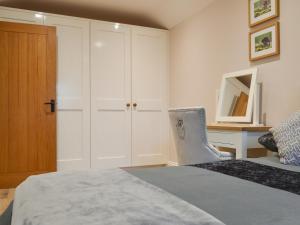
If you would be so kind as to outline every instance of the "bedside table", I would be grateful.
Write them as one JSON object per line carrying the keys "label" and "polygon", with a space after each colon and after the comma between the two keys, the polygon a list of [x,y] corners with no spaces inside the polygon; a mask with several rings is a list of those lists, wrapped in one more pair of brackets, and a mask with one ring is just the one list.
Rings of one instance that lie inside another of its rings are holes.
{"label": "bedside table", "polygon": [[208,132],[208,142],[213,145],[219,147],[227,148],[236,149],[236,159],[240,159],[247,158],[248,149],[254,149],[263,148],[263,146],[258,143],[258,138],[268,132],[271,127],[267,126],[256,126],[244,124],[234,124],[217,123],[213,124],[209,124],[207,127]]}

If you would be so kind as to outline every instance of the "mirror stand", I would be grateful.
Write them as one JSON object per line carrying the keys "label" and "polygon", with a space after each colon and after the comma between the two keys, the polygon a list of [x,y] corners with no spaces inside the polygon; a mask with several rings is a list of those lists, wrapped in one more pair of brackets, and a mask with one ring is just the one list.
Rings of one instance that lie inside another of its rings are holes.
{"label": "mirror stand", "polygon": [[265,125],[260,123],[261,121],[260,116],[261,118],[261,93],[262,83],[256,83],[255,88],[253,102],[253,115],[252,126],[263,126]]}
{"label": "mirror stand", "polygon": [[257,78],[258,68],[252,68],[244,70],[225,74],[224,73],[222,80],[220,94],[218,100],[217,110],[216,115],[216,122],[220,122],[235,123],[239,124],[244,123],[249,125],[253,123],[258,124],[259,122],[259,115],[255,114],[255,120],[253,119],[254,111],[254,102],[256,102],[256,112],[260,112],[259,97],[259,87],[256,88],[257,84]]}

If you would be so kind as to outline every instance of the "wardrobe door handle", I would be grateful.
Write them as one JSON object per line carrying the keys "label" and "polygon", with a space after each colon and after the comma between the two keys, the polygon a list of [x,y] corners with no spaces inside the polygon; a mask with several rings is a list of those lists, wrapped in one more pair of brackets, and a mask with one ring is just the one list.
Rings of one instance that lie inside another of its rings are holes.
{"label": "wardrobe door handle", "polygon": [[137,107],[137,103],[133,103],[133,107]]}
{"label": "wardrobe door handle", "polygon": [[127,107],[129,108],[131,105],[130,103],[127,103],[126,106]]}

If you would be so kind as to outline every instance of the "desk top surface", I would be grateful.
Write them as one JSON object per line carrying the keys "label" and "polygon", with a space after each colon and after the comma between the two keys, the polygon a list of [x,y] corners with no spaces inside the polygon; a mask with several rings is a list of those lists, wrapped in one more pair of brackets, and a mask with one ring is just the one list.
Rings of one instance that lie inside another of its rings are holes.
{"label": "desk top surface", "polygon": [[220,123],[211,123],[213,124],[208,124],[207,129],[210,130],[224,130],[241,131],[259,132],[265,132],[270,131],[268,130],[273,127],[268,126],[259,126],[261,125],[255,126],[251,124],[238,124]]}

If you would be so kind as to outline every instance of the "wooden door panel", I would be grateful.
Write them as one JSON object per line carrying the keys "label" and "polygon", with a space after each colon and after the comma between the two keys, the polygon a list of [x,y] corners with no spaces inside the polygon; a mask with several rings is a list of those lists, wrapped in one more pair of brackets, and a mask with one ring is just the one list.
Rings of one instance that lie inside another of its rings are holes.
{"label": "wooden door panel", "polygon": [[7,172],[8,162],[6,159],[8,158],[8,123],[8,88],[8,53],[8,33],[6,32],[0,31],[0,50],[1,48],[0,55],[0,157],[1,161],[0,166],[0,173],[5,173]]}
{"label": "wooden door panel", "polygon": [[1,49],[0,58],[0,123],[0,188],[5,188],[14,187],[31,174],[37,174],[56,170],[56,113],[50,111],[50,106],[44,104],[51,99],[55,100],[56,66],[55,60],[56,54],[55,29],[51,27],[11,23],[5,22],[0,22],[0,45]]}
{"label": "wooden door panel", "polygon": [[25,52],[27,51],[27,34],[21,33],[9,32],[8,35],[8,74],[9,78],[8,87],[8,122],[9,120],[8,135],[9,139],[8,141],[9,145],[8,158],[8,172],[20,172],[26,170],[27,166],[26,157],[27,159],[27,132],[24,132],[28,125],[28,122],[26,118],[28,109],[27,106],[27,56]]}
{"label": "wooden door panel", "polygon": [[[46,90],[47,90],[46,98],[48,103],[52,98],[57,103],[56,96],[57,66],[57,43],[56,28],[52,26],[47,27],[48,32],[47,37],[47,55],[46,59],[47,67],[47,75],[46,80],[47,86]],[[48,106],[47,113],[46,121],[47,127],[47,150],[46,154],[47,162],[47,169],[50,171],[57,171],[57,112],[56,114],[57,108],[57,104],[55,107],[56,110],[55,113],[51,113]]]}
{"label": "wooden door panel", "polygon": [[29,50],[28,57],[30,68],[29,66],[28,81],[28,109],[29,127],[34,128],[28,130],[30,150],[28,152],[28,167],[29,171],[39,171],[43,168],[40,164],[46,159],[42,157],[44,154],[45,149],[44,145],[47,143],[46,110],[49,106],[43,104],[47,101],[46,94],[47,96],[46,85],[46,51],[46,37],[41,36],[33,34],[29,34]]}

